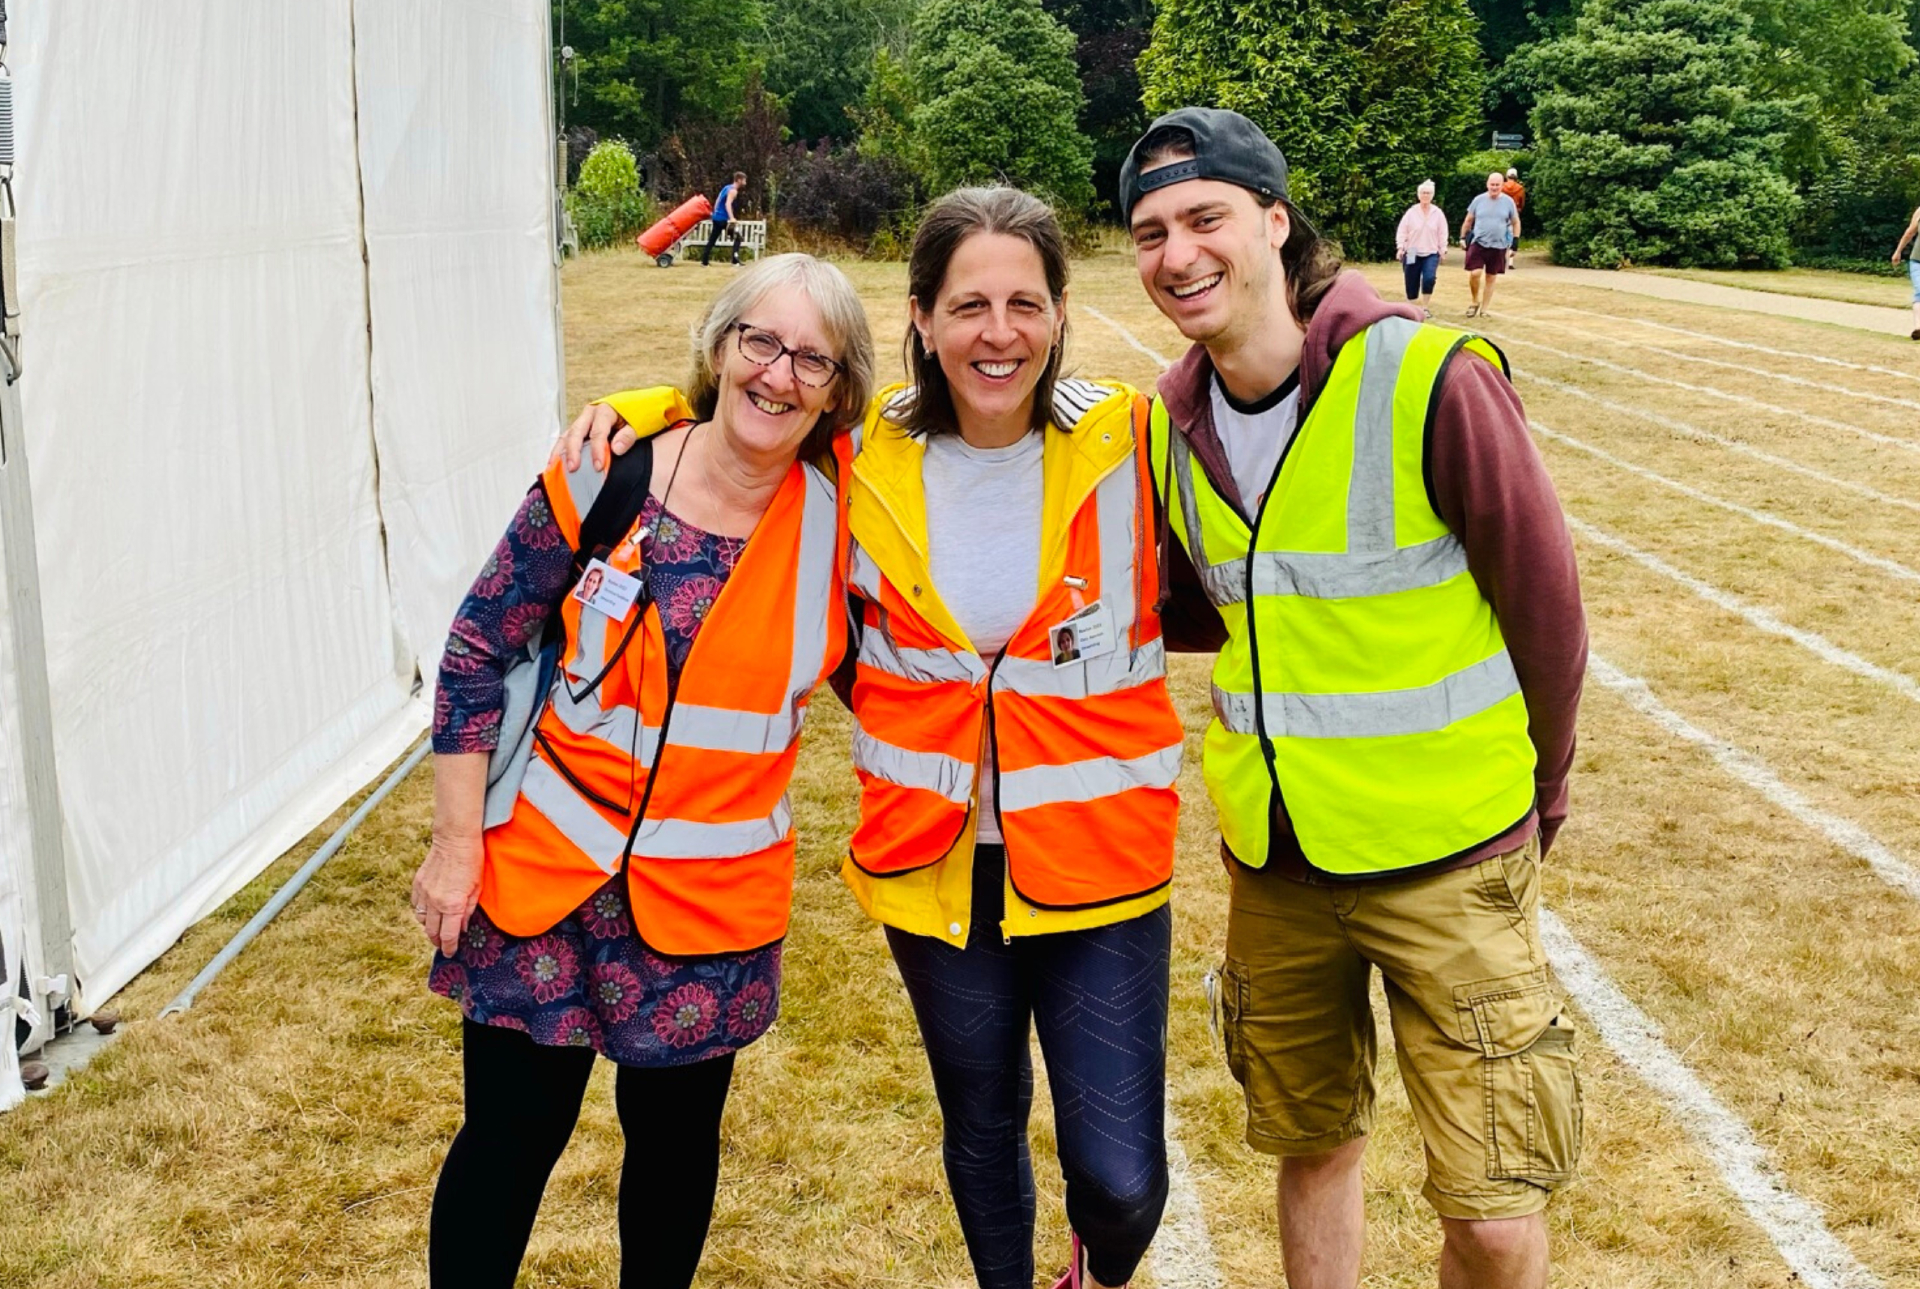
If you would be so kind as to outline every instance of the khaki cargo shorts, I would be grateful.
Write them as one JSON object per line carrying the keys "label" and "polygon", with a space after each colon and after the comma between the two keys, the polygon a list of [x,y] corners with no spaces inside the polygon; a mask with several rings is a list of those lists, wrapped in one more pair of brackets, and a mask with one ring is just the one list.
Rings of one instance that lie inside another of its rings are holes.
{"label": "khaki cargo shorts", "polygon": [[1233,888],[1219,1010],[1229,1066],[1246,1093],[1249,1145],[1281,1157],[1321,1154],[1369,1131],[1375,1096],[1376,1030],[1369,998],[1371,971],[1382,971],[1398,1063],[1425,1146],[1428,1175],[1423,1193],[1441,1217],[1494,1220],[1534,1213],[1575,1173],[1580,1149],[1582,1108],[1572,1028],[1550,975],[1538,932],[1538,840],[1509,854],[1452,872],[1396,883],[1317,887],[1232,864]]}

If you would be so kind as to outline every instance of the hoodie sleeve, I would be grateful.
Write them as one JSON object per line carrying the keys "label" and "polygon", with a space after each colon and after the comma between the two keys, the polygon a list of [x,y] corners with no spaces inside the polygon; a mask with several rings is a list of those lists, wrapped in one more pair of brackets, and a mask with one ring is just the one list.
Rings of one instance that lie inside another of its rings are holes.
{"label": "hoodie sleeve", "polygon": [[1587,634],[1572,539],[1551,480],[1529,433],[1524,409],[1510,382],[1490,363],[1464,350],[1451,362],[1439,393],[1429,460],[1431,497],[1438,513],[1463,542],[1470,571],[1496,613],[1526,701],[1537,759],[1536,778],[1542,850],[1549,848],[1568,813],[1568,779],[1575,748],[1575,722],[1587,659]]}

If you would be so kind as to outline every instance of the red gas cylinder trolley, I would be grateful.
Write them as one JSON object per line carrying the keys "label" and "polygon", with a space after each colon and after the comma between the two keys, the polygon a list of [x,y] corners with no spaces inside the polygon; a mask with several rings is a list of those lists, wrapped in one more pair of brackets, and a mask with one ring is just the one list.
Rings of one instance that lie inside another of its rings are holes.
{"label": "red gas cylinder trolley", "polygon": [[669,267],[673,261],[671,249],[683,236],[711,214],[712,204],[704,194],[696,194],[636,237],[636,244],[646,253],[652,256],[660,267]]}

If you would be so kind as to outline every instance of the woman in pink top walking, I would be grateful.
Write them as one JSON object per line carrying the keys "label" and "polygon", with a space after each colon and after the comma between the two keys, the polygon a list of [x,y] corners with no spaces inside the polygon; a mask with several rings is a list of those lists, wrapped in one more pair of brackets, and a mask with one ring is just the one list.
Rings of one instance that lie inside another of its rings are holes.
{"label": "woman in pink top walking", "polygon": [[1433,202],[1435,186],[1432,180],[1420,184],[1417,190],[1417,202],[1404,213],[1396,234],[1396,255],[1403,265],[1407,301],[1418,300],[1429,317],[1439,262],[1449,246],[1450,230],[1446,216]]}

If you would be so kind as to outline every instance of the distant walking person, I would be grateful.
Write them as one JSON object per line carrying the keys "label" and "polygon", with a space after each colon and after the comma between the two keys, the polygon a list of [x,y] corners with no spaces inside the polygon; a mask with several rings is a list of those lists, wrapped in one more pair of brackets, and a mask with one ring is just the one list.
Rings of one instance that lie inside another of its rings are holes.
{"label": "distant walking person", "polygon": [[[735,221],[735,213],[741,191],[747,186],[747,175],[741,171],[735,171],[731,183],[722,187],[714,203],[711,215],[711,233],[703,252],[702,265],[709,264],[713,249],[720,237],[729,231],[729,226]],[[731,232],[732,264],[740,264],[741,238],[736,228]]]}
{"label": "distant walking person", "polygon": [[[1513,200],[1517,211],[1523,211],[1526,203],[1526,189],[1519,179],[1517,169],[1511,167],[1507,169],[1502,191]],[[1518,249],[1518,237],[1517,234],[1509,250],[1508,261],[1509,271],[1513,268]]]}
{"label": "distant walking person", "polygon": [[1403,214],[1396,235],[1396,254],[1403,267],[1406,298],[1410,302],[1418,298],[1424,314],[1429,317],[1437,278],[1437,268],[1450,242],[1450,226],[1444,212],[1432,203],[1436,186],[1431,179],[1418,185],[1416,203]]}
{"label": "distant walking person", "polygon": [[1504,192],[1505,177],[1499,170],[1488,174],[1486,192],[1474,198],[1462,223],[1461,242],[1466,249],[1465,262],[1473,302],[1465,312],[1468,317],[1489,314],[1496,278],[1507,270],[1508,252],[1520,234],[1520,218],[1515,201]]}
{"label": "distant walking person", "polygon": [[1920,208],[1916,208],[1891,257],[1891,261],[1896,264],[1911,249],[1908,267],[1912,290],[1913,327],[1910,338],[1920,342]]}

